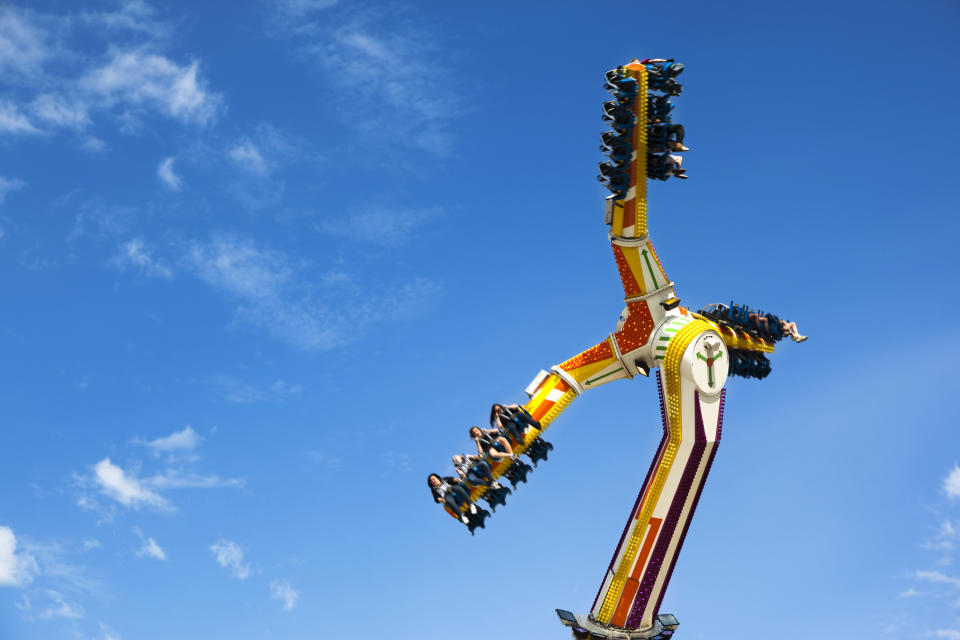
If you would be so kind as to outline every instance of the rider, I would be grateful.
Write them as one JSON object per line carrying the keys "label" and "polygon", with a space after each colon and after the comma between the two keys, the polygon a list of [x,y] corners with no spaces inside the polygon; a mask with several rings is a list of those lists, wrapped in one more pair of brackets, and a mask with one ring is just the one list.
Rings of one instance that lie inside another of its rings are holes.
{"label": "rider", "polygon": [[517,404],[510,404],[504,405],[495,402],[491,407],[490,420],[490,425],[510,434],[516,442],[522,442],[524,433],[531,427],[542,430],[542,425],[537,421],[522,407]]}
{"label": "rider", "polygon": [[494,481],[489,464],[480,455],[454,455],[452,458],[455,470],[461,479],[465,480],[474,486],[488,486],[492,485]]}
{"label": "rider", "polygon": [[435,502],[446,505],[464,524],[470,525],[470,519],[467,514],[460,512],[465,503],[470,505],[469,513],[476,513],[476,507],[469,502],[469,492],[463,487],[459,478],[447,477],[441,477],[437,474],[433,473],[428,476],[428,485],[431,490]]}
{"label": "rider", "polygon": [[513,457],[514,453],[509,441],[495,430],[483,430],[476,426],[472,426],[469,431],[470,438],[475,441],[477,448],[479,454],[489,456],[495,463],[505,459],[509,459]]}

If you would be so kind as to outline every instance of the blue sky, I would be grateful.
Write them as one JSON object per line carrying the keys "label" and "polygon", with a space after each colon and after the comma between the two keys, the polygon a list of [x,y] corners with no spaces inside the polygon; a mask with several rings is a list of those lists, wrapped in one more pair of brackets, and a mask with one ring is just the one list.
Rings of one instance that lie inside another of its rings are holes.
{"label": "blue sky", "polygon": [[492,401],[519,401],[532,375],[602,340],[614,327],[623,299],[603,225],[603,188],[595,181],[604,70],[635,57],[673,56],[687,64],[675,119],[687,126],[689,180],[651,186],[650,229],[659,254],[686,306],[736,299],[796,320],[809,342],[779,347],[767,381],[730,380],[722,444],[664,603],[688,640],[754,637],[960,638],[960,442],[953,413],[957,370],[956,162],[960,7],[953,2],[682,3],[654,8],[640,4],[392,3],[301,0],[153,4],[122,1],[4,3],[0,12],[0,639],[340,638],[357,629],[395,638],[567,637],[552,609],[588,610],[660,437],[659,412],[652,381],[612,383],[577,399],[547,434],[556,450],[473,539],[431,501],[423,479],[468,447],[467,426],[482,422]]}

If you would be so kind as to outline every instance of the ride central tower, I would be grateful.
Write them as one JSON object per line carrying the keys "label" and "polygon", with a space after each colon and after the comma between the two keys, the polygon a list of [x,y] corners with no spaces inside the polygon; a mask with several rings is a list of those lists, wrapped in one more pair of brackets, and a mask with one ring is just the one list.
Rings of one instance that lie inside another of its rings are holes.
{"label": "ride central tower", "polygon": [[686,151],[683,126],[672,122],[673,98],[682,92],[676,78],[684,66],[669,59],[636,60],[606,73],[606,87],[614,97],[604,104],[604,117],[613,130],[603,133],[601,149],[610,159],[600,164],[600,179],[612,193],[605,202],[605,222],[623,289],[625,306],[614,331],[593,346],[546,371],[540,371],[525,390],[530,400],[521,408],[531,426],[510,436],[512,456],[485,457],[492,471],[489,482],[468,482],[470,500],[444,507],[471,529],[484,525],[474,503],[483,498],[493,506],[504,503],[503,490],[493,478],[527,479],[519,456],[526,453],[534,462],[546,459],[547,444],[540,437],[571,401],[586,391],[615,380],[655,374],[660,401],[663,435],[588,614],[557,610],[560,620],[579,640],[666,640],[679,627],[675,616],[658,613],[720,441],[725,398],[724,386],[728,375],[763,378],[771,371],[767,355],[784,336],[802,342],[795,324],[744,305],[711,304],[695,313],[682,306],[653,246],[647,228],[647,179],[687,178],[680,152]]}

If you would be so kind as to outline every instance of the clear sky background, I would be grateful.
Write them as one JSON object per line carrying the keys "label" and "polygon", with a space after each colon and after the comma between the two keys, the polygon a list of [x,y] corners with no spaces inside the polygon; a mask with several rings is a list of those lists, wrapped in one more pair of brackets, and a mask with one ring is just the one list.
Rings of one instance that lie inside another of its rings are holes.
{"label": "clear sky background", "polygon": [[650,229],[661,259],[686,306],[738,300],[795,320],[810,341],[778,347],[767,381],[730,380],[723,441],[661,611],[677,614],[682,639],[960,638],[960,441],[955,414],[960,346],[957,332],[957,128],[960,6],[954,1],[590,3],[393,3],[303,0],[183,3],[35,1],[0,8],[0,639],[126,640],[386,637],[398,639],[565,638],[553,609],[588,610],[661,435],[655,385],[650,379],[614,383],[580,397],[547,433],[556,449],[474,538],[432,503],[424,479],[468,447],[467,426],[485,421],[491,401],[520,401],[532,376],[605,338],[622,310],[622,293],[603,224],[604,189],[595,180],[604,70],[638,57],[674,57],[687,64],[675,119],[687,126],[689,179],[650,187]]}

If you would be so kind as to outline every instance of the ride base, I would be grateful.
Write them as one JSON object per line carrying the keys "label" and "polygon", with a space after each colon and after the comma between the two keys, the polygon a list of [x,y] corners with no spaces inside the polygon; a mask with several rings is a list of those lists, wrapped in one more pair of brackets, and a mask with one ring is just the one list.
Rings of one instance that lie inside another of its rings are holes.
{"label": "ride base", "polygon": [[598,623],[589,615],[577,615],[568,611],[557,609],[556,611],[561,623],[566,626],[571,628],[573,637],[579,640],[666,640],[672,638],[679,624],[675,616],[671,614],[661,614],[653,620],[653,625],[646,629],[637,629],[633,630],[614,627]]}

